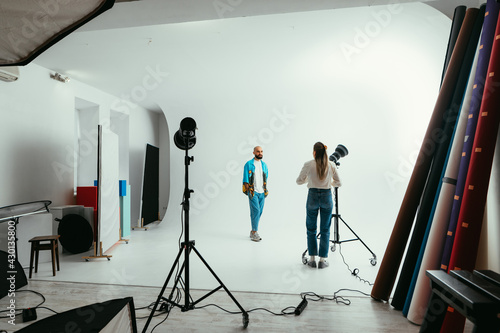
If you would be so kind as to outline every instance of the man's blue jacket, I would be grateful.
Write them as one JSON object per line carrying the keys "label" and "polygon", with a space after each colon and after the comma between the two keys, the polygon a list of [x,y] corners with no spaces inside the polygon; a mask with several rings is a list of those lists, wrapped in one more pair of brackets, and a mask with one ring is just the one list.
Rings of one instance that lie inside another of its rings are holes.
{"label": "man's blue jacket", "polygon": [[[253,198],[254,192],[254,185],[255,169],[254,160],[253,158],[247,162],[244,167],[243,178],[243,192],[251,198]],[[264,195],[267,196],[268,194],[267,186],[268,170],[266,163],[263,161],[261,161],[263,174],[263,181]],[[249,185],[247,191],[245,184]]]}

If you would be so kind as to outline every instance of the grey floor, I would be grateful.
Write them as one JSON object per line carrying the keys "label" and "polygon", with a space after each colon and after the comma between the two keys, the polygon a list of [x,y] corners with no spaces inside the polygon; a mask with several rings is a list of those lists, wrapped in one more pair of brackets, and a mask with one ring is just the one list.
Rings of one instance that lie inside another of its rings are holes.
{"label": "grey floor", "polygon": [[[317,332],[353,332],[416,333],[420,328],[410,323],[386,303],[377,302],[365,297],[350,297],[344,300],[351,304],[337,303],[331,300],[311,301],[300,316],[290,315],[280,315],[281,310],[289,306],[297,306],[300,300],[297,295],[247,292],[232,292],[234,297],[248,311],[249,319],[248,327],[243,329],[242,313],[230,314],[210,304],[215,304],[229,311],[237,312],[238,308],[224,291],[218,291],[199,304],[196,309],[184,312],[177,308],[173,309],[165,321],[165,312],[153,318],[147,329],[147,333],[178,332],[302,332],[310,330]],[[139,333],[143,331],[150,313],[149,309],[143,309],[157,298],[158,288],[69,282],[55,282],[31,280],[29,288],[43,293],[47,300],[43,306],[59,312],[126,296],[133,297]],[[40,297],[31,293],[18,292],[16,298],[18,308],[32,306],[40,302]],[[4,320],[0,320],[0,329],[6,329],[9,333],[31,324],[33,322],[24,323],[19,316],[13,327]],[[46,309],[38,309],[38,321],[54,314]],[[196,289],[189,294],[196,300],[208,291]],[[6,297],[0,300],[0,306],[8,305]],[[264,308],[273,311],[276,315],[260,309]]]}
{"label": "grey floor", "polygon": [[[329,254],[330,267],[321,270],[310,268],[302,263],[302,254],[305,250],[305,228],[301,226],[292,227],[285,233],[281,229],[262,226],[260,231],[262,242],[252,242],[249,238],[249,229],[244,227],[222,230],[211,230],[208,224],[198,224],[190,227],[196,248],[216,274],[230,290],[240,291],[297,294],[304,292],[315,292],[321,294],[332,294],[339,289],[352,289],[369,294],[371,289],[369,282],[374,282],[379,265],[372,266],[370,261],[371,253],[358,241],[342,244]],[[149,230],[133,230],[128,242],[123,241],[117,243],[104,254],[111,255],[110,260],[99,258],[83,261],[82,256],[93,255],[92,251],[80,254],[61,253],[61,270],[53,277],[48,252],[44,253],[37,273],[33,275],[33,279],[41,280],[97,283],[159,287],[163,285],[179,251],[179,238],[181,234],[181,222],[169,223],[165,222],[148,224]],[[189,258],[191,288],[210,289],[219,284],[193,251]],[[359,276],[355,277],[351,273],[356,267],[359,271]],[[180,262],[184,261],[183,253]]]}
{"label": "grey floor", "polygon": [[[228,289],[245,309],[262,308],[278,313],[286,307],[299,305],[301,292],[309,292],[330,298],[335,294],[348,298],[351,304],[347,306],[331,301],[311,302],[303,315],[284,318],[264,312],[252,313],[248,332],[302,332],[310,327],[322,332],[418,332],[419,327],[410,323],[387,303],[374,301],[369,295],[380,264],[371,265],[372,254],[358,241],[344,243],[329,254],[330,267],[321,270],[310,268],[302,263],[302,253],[305,249],[305,232],[303,225],[292,225],[285,231],[278,225],[262,225],[260,232],[263,239],[259,243],[250,241],[246,224],[242,223],[222,230],[214,230],[210,224],[194,222],[191,226],[196,248]],[[124,241],[117,242],[106,254],[111,256],[110,260],[103,258],[94,258],[87,261],[81,258],[94,253],[71,254],[63,252],[60,257],[61,270],[53,277],[50,259],[47,251],[42,252],[39,268],[25,288],[42,292],[47,298],[46,306],[59,312],[101,301],[128,296],[134,297],[136,307],[143,307],[155,301],[179,252],[178,242],[182,233],[180,221],[150,223],[148,230],[132,230],[128,243]],[[183,332],[233,332],[242,330],[240,316],[229,315],[215,308],[184,313],[176,309],[172,316],[154,332],[178,331]],[[193,295],[202,295],[220,285],[196,255],[192,253],[189,257],[190,267],[190,290]],[[236,311],[235,305],[223,290],[219,290],[200,304],[214,303]],[[33,295],[18,293],[18,305],[26,304],[33,306]],[[142,329],[150,310],[138,310],[138,328]],[[3,319],[0,323],[0,329],[12,330]],[[49,316],[50,312],[41,310],[39,319]],[[373,235],[369,235],[364,241],[375,243]],[[351,237],[344,228],[340,228],[344,237]],[[358,277],[350,274],[355,268],[359,271]],[[0,305],[6,304],[6,297],[0,301]],[[16,329],[27,325],[19,322]],[[173,284],[171,279],[166,294]],[[185,259],[181,253],[181,263]]]}

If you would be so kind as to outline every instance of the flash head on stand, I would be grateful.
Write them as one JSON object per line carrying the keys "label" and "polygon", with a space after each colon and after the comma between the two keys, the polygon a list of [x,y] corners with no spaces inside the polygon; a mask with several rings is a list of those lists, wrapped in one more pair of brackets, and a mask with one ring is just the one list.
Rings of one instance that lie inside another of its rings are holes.
{"label": "flash head on stand", "polygon": [[341,164],[338,161],[339,159],[348,155],[348,150],[344,145],[340,144],[336,147],[335,152],[330,155],[329,160],[333,162],[337,165]]}
{"label": "flash head on stand", "polygon": [[179,149],[186,150],[193,148],[196,143],[196,138],[195,133],[196,127],[196,123],[194,119],[189,117],[187,117],[182,120],[180,124],[180,128],[174,135],[174,143]]}

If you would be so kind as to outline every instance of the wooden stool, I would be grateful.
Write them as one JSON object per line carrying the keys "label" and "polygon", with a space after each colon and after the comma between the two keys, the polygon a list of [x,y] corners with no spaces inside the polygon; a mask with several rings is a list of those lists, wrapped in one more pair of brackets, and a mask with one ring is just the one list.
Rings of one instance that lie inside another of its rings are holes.
{"label": "wooden stool", "polygon": [[[59,256],[58,243],[59,235],[51,235],[49,236],[41,236],[35,237],[29,240],[31,244],[30,268],[29,277],[30,278],[32,277],[33,261],[34,256],[36,253],[35,260],[35,273],[37,273],[39,253],[39,251],[44,250],[51,250],[52,261],[53,275],[54,277],[56,274],[55,265],[57,262],[57,270],[60,271],[59,260]],[[42,242],[49,242],[47,243],[40,243]]]}

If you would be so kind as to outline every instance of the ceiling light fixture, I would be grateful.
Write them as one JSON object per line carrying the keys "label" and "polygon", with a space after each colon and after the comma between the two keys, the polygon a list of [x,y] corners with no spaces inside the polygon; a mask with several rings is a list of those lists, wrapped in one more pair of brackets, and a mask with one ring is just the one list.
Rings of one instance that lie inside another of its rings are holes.
{"label": "ceiling light fixture", "polygon": [[56,72],[57,73],[51,74],[50,73],[50,77],[55,80],[65,83],[69,82],[70,80],[70,78],[61,74]]}
{"label": "ceiling light fixture", "polygon": [[16,81],[19,77],[19,70],[17,66],[11,66],[9,67],[0,67],[0,79],[1,81],[10,82]]}

